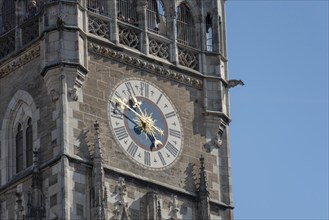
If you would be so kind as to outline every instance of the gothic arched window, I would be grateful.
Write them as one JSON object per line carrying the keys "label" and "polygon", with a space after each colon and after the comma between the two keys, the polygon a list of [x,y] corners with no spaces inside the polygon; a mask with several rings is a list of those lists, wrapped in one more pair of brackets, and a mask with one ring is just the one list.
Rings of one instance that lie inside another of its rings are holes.
{"label": "gothic arched window", "polygon": [[165,9],[164,5],[162,1],[163,0],[150,0],[148,1],[147,14],[147,20],[148,30],[150,31],[164,35],[166,35],[166,26]]}
{"label": "gothic arched window", "polygon": [[2,30],[5,32],[14,28],[16,23],[15,6],[15,1],[13,0],[4,0],[2,6],[1,11],[2,9]]}
{"label": "gothic arched window", "polygon": [[27,118],[29,119],[24,123],[25,122],[19,122],[18,124],[16,133],[15,138],[15,153],[16,169],[16,173],[17,173],[28,167],[30,167],[33,163],[33,141],[32,122],[31,118]]}
{"label": "gothic arched window", "polygon": [[117,0],[118,15],[117,15],[119,20],[135,25],[139,24],[138,23],[137,16],[137,9],[136,11],[137,5],[137,1],[135,0]]}
{"label": "gothic arched window", "polygon": [[195,46],[195,31],[193,19],[189,9],[186,4],[182,3],[177,8],[177,41],[182,44],[190,46]]}
{"label": "gothic arched window", "polygon": [[19,89],[14,95],[9,103],[6,111],[3,117],[9,120],[4,120],[0,126],[0,158],[1,162],[0,171],[0,185],[6,184],[16,173],[23,172],[27,168],[33,166],[33,151],[37,147],[40,140],[36,138],[37,136],[37,123],[39,119],[39,109],[37,109],[34,101],[31,95],[25,91]]}

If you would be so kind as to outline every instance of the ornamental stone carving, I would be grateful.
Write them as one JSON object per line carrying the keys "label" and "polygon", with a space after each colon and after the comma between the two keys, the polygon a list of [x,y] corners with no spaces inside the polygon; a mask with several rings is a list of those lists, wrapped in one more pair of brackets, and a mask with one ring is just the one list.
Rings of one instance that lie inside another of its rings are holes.
{"label": "ornamental stone carving", "polygon": [[179,48],[178,50],[178,54],[179,64],[193,69],[198,70],[198,59],[196,55],[190,51],[188,50]]}
{"label": "ornamental stone carving", "polygon": [[153,39],[151,39],[149,43],[149,50],[150,54],[157,56],[161,58],[168,59],[169,57],[169,48],[167,44],[162,42],[157,41]]}
{"label": "ornamental stone carving", "polygon": [[3,65],[0,69],[0,78],[4,77],[7,74],[17,69],[23,65],[27,63],[40,55],[40,45],[38,45],[34,47],[21,55],[17,57],[13,60],[8,63]]}
{"label": "ornamental stone carving", "polygon": [[160,75],[174,80],[196,88],[198,89],[202,89],[203,85],[203,84],[202,80],[201,80],[189,75],[173,71],[163,67],[146,61],[139,58],[133,57],[121,52],[107,48],[103,46],[101,46],[95,43],[89,42],[88,45],[89,51],[105,57],[108,57],[124,63],[132,65],[136,67],[142,68],[158,75]]}
{"label": "ornamental stone carving", "polygon": [[109,23],[97,18],[89,16],[88,23],[89,21],[89,32],[91,33],[108,39],[110,35],[110,30],[109,25],[110,27]]}
{"label": "ornamental stone carving", "polygon": [[120,27],[119,30],[119,42],[124,45],[137,49],[139,49],[139,40],[138,36],[135,32],[130,29],[128,29]]}

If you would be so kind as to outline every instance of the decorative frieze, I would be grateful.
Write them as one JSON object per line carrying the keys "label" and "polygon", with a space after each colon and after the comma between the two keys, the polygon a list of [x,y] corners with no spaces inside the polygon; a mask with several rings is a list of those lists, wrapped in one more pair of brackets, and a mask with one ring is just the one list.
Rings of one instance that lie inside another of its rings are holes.
{"label": "decorative frieze", "polygon": [[197,79],[191,76],[187,75],[183,73],[179,73],[163,67],[144,60],[136,57],[131,56],[113,49],[99,45],[95,43],[90,42],[88,43],[89,51],[100,55],[106,57],[112,58],[121,62],[135,66],[156,74],[159,75],[166,77],[199,89],[203,88],[203,84],[202,80]]}
{"label": "decorative frieze", "polygon": [[40,55],[40,45],[37,45],[14,59],[6,64],[2,65],[2,66],[0,69],[0,78],[4,77],[6,75],[22,66]]}

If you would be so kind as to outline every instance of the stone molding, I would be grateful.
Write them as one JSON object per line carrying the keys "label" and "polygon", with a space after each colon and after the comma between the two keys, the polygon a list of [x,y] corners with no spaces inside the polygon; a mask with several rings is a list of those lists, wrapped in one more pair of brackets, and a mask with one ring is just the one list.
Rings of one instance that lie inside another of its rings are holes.
{"label": "stone molding", "polygon": [[12,60],[6,64],[2,65],[2,66],[0,69],[0,78],[2,78],[11,72],[12,72],[30,61],[39,56],[40,56],[40,45],[38,44],[20,55]]}
{"label": "stone molding", "polygon": [[111,58],[116,60],[139,68],[143,68],[145,70],[156,74],[162,76],[166,77],[193,87],[198,89],[202,89],[203,85],[203,81],[194,77],[190,76],[186,74],[177,72],[153,63],[149,62],[137,57],[135,57],[119,51],[91,42],[88,42],[88,50],[101,56]]}

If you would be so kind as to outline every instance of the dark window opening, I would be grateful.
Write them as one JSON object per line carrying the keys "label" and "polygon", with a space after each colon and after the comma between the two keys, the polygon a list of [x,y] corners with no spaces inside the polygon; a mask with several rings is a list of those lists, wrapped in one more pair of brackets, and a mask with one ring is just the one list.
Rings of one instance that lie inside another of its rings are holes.
{"label": "dark window opening", "polygon": [[207,13],[206,20],[206,49],[208,51],[213,51],[213,32],[212,19],[209,13]]}
{"label": "dark window opening", "polygon": [[13,0],[4,0],[2,6],[2,31],[5,32],[6,32],[14,28],[16,23],[15,8],[15,1]]}
{"label": "dark window opening", "polygon": [[16,143],[16,173],[21,172],[19,171],[23,170],[23,133],[21,124],[19,124],[17,130],[16,139],[15,137]]}
{"label": "dark window opening", "polygon": [[195,46],[195,34],[193,18],[191,15],[189,8],[184,4],[181,4],[177,9],[177,41],[182,44],[190,46]]}
{"label": "dark window opening", "polygon": [[118,19],[125,22],[132,24],[138,26],[137,13],[136,7],[137,9],[137,4],[136,0],[119,0],[117,1],[118,7]]}
{"label": "dark window opening", "polygon": [[92,12],[102,14],[106,14],[106,0],[105,1],[103,0],[87,0],[87,9]]}
{"label": "dark window opening", "polygon": [[26,159],[27,167],[31,166],[33,163],[33,142],[32,129],[31,118],[29,118],[28,122],[28,126],[26,130]]}
{"label": "dark window opening", "polygon": [[148,30],[150,31],[164,35],[166,35],[166,26],[165,9],[162,1],[160,0],[150,0],[148,1],[147,14],[147,20]]}

